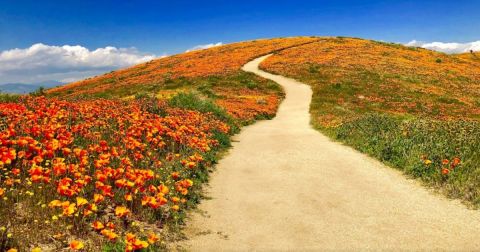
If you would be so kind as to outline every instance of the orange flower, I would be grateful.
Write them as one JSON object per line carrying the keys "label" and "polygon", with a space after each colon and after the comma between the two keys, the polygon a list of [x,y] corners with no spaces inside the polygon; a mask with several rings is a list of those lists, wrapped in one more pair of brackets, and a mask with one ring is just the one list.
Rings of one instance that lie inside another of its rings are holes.
{"label": "orange flower", "polygon": [[[152,211],[156,214],[163,212],[170,199],[174,200],[173,205],[179,205],[181,200],[174,195],[186,194],[193,183],[191,179],[193,175],[186,167],[209,165],[201,163],[206,150],[219,144],[213,136],[215,131],[228,133],[228,125],[212,116],[199,112],[170,107],[163,101],[151,105],[150,101],[82,100],[73,102],[41,97],[26,97],[17,103],[11,104],[0,103],[0,114],[7,128],[0,131],[0,178],[6,178],[1,182],[0,196],[5,196],[10,189],[33,188],[38,195],[47,195],[55,199],[48,203],[49,207],[61,212],[52,213],[51,219],[57,221],[60,216],[74,216],[79,218],[63,218],[62,223],[69,226],[73,224],[81,226],[87,225],[109,239],[115,239],[114,224],[100,221],[110,213],[110,207],[114,205],[114,213],[117,217],[126,218],[134,208],[139,211]],[[150,105],[159,106],[166,111],[166,116],[149,112]],[[136,238],[130,243],[132,247],[142,247],[144,242]],[[185,167],[175,165],[182,160],[186,161]],[[30,182],[41,183],[32,186]]]}
{"label": "orange flower", "polygon": [[123,206],[117,206],[115,210],[115,215],[118,217],[123,217],[127,216],[130,212],[131,211],[127,208]]}
{"label": "orange flower", "polygon": [[449,160],[447,159],[443,159],[442,162],[443,165],[448,165],[449,164]]}
{"label": "orange flower", "polygon": [[163,193],[165,195],[169,193],[169,188],[166,186],[162,184],[163,185],[158,186],[158,188],[159,192]]}
{"label": "orange flower", "polygon": [[460,158],[456,157],[452,160],[451,167],[452,165],[452,169],[453,168],[459,165],[461,162]]}
{"label": "orange flower", "polygon": [[96,213],[98,209],[96,205],[97,204],[91,203],[93,204],[90,204],[84,209],[83,214],[85,216],[87,216],[94,213],[95,211]]}
{"label": "orange flower", "polygon": [[114,232],[108,229],[103,229],[101,232],[101,234],[111,241],[115,241],[117,239],[118,235]]}
{"label": "orange flower", "polygon": [[443,176],[444,175],[448,175],[450,171],[450,170],[446,168],[442,168],[441,172]]}
{"label": "orange flower", "polygon": [[149,244],[148,242],[137,239],[135,235],[130,233],[127,233],[126,236],[126,251],[132,251],[139,250],[145,248],[146,248],[150,245]]}
{"label": "orange flower", "polygon": [[94,202],[98,204],[98,203],[103,201],[104,200],[104,196],[100,194],[94,194]]}
{"label": "orange flower", "polygon": [[80,207],[84,205],[88,204],[88,202],[85,198],[79,197],[77,197],[76,200],[77,203],[77,207]]}
{"label": "orange flower", "polygon": [[180,201],[180,198],[176,197],[172,197],[171,200],[172,202],[176,204],[177,203]]}
{"label": "orange flower", "polygon": [[186,163],[186,166],[190,169],[191,169],[195,168],[196,164],[195,162],[190,162]]}
{"label": "orange flower", "polygon": [[79,250],[84,248],[84,246],[83,242],[76,240],[74,240],[70,242],[70,249],[75,250]]}
{"label": "orange flower", "polygon": [[109,222],[105,225],[110,229],[113,230],[115,228],[115,224],[111,223],[113,222]]}
{"label": "orange flower", "polygon": [[99,221],[94,221],[92,224],[92,228],[97,231],[104,229],[104,225]]}
{"label": "orange flower", "polygon": [[12,169],[12,174],[15,174],[13,175],[18,176],[20,174],[21,170],[17,168],[13,168],[15,169]]}
{"label": "orange flower", "polygon": [[171,177],[175,180],[177,180],[180,176],[178,172],[172,172]]}
{"label": "orange flower", "polygon": [[128,193],[127,195],[126,193],[124,197],[126,201],[132,201],[133,199],[133,198],[132,194]]}
{"label": "orange flower", "polygon": [[150,244],[153,244],[159,240],[159,238],[155,233],[151,232],[148,236],[147,239]]}
{"label": "orange flower", "polygon": [[75,214],[76,208],[76,207],[74,203],[70,203],[72,204],[68,204],[68,205],[63,207],[63,213],[61,213],[65,216],[71,216],[74,212]]}
{"label": "orange flower", "polygon": [[49,203],[49,207],[54,208],[54,207],[58,207],[62,206],[62,202],[59,200],[54,200]]}
{"label": "orange flower", "polygon": [[63,148],[62,151],[64,156],[68,156],[71,152],[72,154],[72,150],[69,148]]}

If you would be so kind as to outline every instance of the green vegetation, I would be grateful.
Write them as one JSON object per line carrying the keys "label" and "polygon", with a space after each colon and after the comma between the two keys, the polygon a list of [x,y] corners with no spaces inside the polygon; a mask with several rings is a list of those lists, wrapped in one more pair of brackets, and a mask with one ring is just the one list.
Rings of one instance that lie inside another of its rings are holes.
{"label": "green vegetation", "polygon": [[[348,38],[326,38],[319,42],[286,50],[269,58],[260,66],[267,71],[291,77],[311,85],[313,92],[310,110],[314,127],[332,137],[403,171],[410,176],[416,178],[454,198],[459,198],[476,207],[480,207],[480,127],[479,91],[480,69],[479,61],[472,54],[450,55],[430,51],[420,48],[411,48],[396,44]],[[460,164],[452,166],[452,161],[461,160]]]}
{"label": "green vegetation", "polygon": [[[458,198],[472,203],[476,206],[480,206],[480,170],[477,166],[480,162],[480,154],[478,146],[480,146],[480,123],[475,121],[442,121],[416,118],[410,119],[401,118],[380,114],[369,114],[359,119],[345,123],[338,127],[326,130],[330,136],[403,171],[410,176],[420,179],[427,184],[440,189],[451,197]],[[452,163],[455,158],[459,158],[462,162],[457,166],[452,168]]]}
{"label": "green vegetation", "polygon": [[[202,98],[198,95],[194,93],[190,92],[191,93],[185,93],[181,92],[172,97],[167,103],[172,107],[182,108],[182,109],[198,111],[204,113],[210,113],[214,115],[218,119],[222,121],[226,122],[231,126],[235,126],[236,124],[233,118],[227,113],[225,109],[217,105],[208,98]],[[238,127],[234,127],[232,133],[238,132]]]}
{"label": "green vegetation", "polygon": [[11,94],[1,93],[0,91],[0,103],[19,102],[18,101],[21,97],[21,95]]}

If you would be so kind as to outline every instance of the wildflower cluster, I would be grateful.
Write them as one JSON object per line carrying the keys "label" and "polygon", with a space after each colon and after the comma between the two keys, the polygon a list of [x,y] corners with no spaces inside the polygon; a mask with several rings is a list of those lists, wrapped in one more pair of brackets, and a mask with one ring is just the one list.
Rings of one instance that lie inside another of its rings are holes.
{"label": "wildflower cluster", "polygon": [[225,109],[233,117],[242,121],[252,121],[261,118],[270,118],[275,115],[281,100],[277,94],[273,93],[247,89],[231,90],[225,88],[217,91],[221,98],[216,100],[216,104]]}
{"label": "wildflower cluster", "polygon": [[428,159],[424,154],[421,158],[421,159],[425,166],[429,167],[427,168],[433,167],[434,169],[437,168],[439,172],[440,173],[444,176],[448,175],[458,167],[461,163],[461,162],[460,158],[456,157],[454,157],[451,161],[448,159],[443,159],[438,163],[440,164],[435,164],[432,160]]}
{"label": "wildflower cluster", "polygon": [[[35,212],[26,218],[41,223],[42,228],[56,233],[44,235],[33,242],[40,242],[50,235],[58,234],[59,240],[70,237],[85,235],[86,230],[90,230],[108,242],[122,241],[126,246],[126,251],[133,251],[154,244],[159,239],[155,233],[144,235],[134,233],[133,222],[138,219],[149,222],[164,223],[177,218],[193,195],[191,191],[197,186],[195,181],[204,174],[211,163],[210,154],[220,144],[215,138],[215,134],[227,134],[230,130],[228,125],[209,114],[169,107],[162,103],[152,104],[139,100],[127,102],[108,100],[82,101],[72,102],[42,98],[25,98],[20,103],[0,103],[0,117],[5,123],[0,135],[0,225],[7,225],[13,237],[22,235],[22,231],[15,223],[24,223],[20,219],[22,209]],[[70,249],[82,249],[86,244],[80,240],[64,241],[69,243]],[[166,112],[163,116],[152,112],[152,105]]]}

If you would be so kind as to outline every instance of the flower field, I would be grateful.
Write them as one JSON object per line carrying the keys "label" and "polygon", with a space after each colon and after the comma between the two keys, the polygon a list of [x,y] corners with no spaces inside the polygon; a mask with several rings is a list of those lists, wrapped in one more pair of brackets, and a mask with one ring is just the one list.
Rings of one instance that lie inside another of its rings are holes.
{"label": "flower field", "polygon": [[328,126],[351,120],[364,113],[377,112],[402,115],[416,115],[439,119],[469,118],[480,119],[480,62],[470,55],[449,55],[428,50],[353,38],[325,38],[321,41],[282,51],[262,62],[261,67],[269,71],[296,78],[312,85],[314,93],[311,110],[315,125],[320,126]]}
{"label": "flower field", "polygon": [[[136,100],[131,102],[101,100],[78,102],[71,102],[41,98],[25,98],[20,103],[0,103],[1,134],[0,163],[0,191],[1,249],[19,247],[25,250],[33,246],[52,242],[60,248],[68,245],[74,248],[88,247],[93,248],[102,243],[118,243],[128,251],[149,247],[161,247],[158,241],[162,231],[158,228],[181,219],[186,208],[197,201],[199,184],[206,181],[207,170],[214,162],[214,154],[221,146],[222,135],[228,137],[230,126],[210,114],[170,107],[159,101]],[[82,238],[92,236],[98,244],[82,242]],[[162,111],[163,117],[157,112]]]}
{"label": "flower field", "polygon": [[480,62],[475,54],[447,55],[422,49],[359,39],[339,38],[297,37],[243,42],[167,57],[39,93],[22,97],[0,94],[0,251],[52,251],[65,250],[102,251],[156,251],[168,249],[169,242],[175,240],[188,210],[194,207],[202,197],[201,190],[221,151],[230,146],[230,138],[241,126],[274,116],[284,94],[276,83],[239,70],[248,61],[265,54],[276,53],[260,65],[264,70],[294,78],[311,85],[313,90],[311,109],[313,125],[327,134],[406,172],[452,197],[463,199],[474,206],[480,206],[480,153],[478,148],[480,136]]}
{"label": "flower field", "polygon": [[230,135],[238,131],[239,127],[259,119],[273,118],[284,93],[277,84],[240,70],[241,66],[252,58],[280,49],[317,40],[316,38],[290,38],[245,42],[164,58],[69,85],[24,97],[2,95],[0,101],[0,251],[53,251],[64,249],[94,251],[156,251],[166,249],[171,240],[177,239],[177,231],[181,226],[187,210],[195,206],[201,198],[201,188],[221,151],[230,145]]}
{"label": "flower field", "polygon": [[58,95],[63,97],[105,93],[111,96],[119,97],[134,94],[140,91],[147,91],[164,89],[179,84],[179,82],[186,82],[190,85],[195,85],[195,79],[214,76],[226,76],[237,73],[244,64],[253,59],[266,54],[286,48],[316,41],[319,38],[311,37],[293,37],[291,38],[257,40],[230,44],[223,46],[210,48],[206,50],[202,50],[189,52],[155,60],[129,68],[105,74],[101,76],[88,79],[49,90],[49,94]]}
{"label": "flower field", "polygon": [[322,38],[320,41],[281,51],[262,62],[261,67],[267,71],[295,78],[311,85],[314,92],[310,109],[313,125],[333,138],[348,144],[389,164],[455,198],[459,198],[476,207],[480,206],[479,148],[480,130],[480,62],[476,53],[449,55],[418,48],[406,47],[401,45],[358,39],[357,38]]}
{"label": "flower field", "polygon": [[242,66],[250,60],[269,53],[291,47],[315,42],[319,38],[311,37],[293,37],[291,38],[258,40],[236,43],[223,46],[185,53],[158,59],[142,64],[60,87],[47,90],[47,96],[71,100],[85,98],[92,99],[101,98],[114,99],[118,98],[127,99],[132,98],[141,94],[154,95],[160,98],[167,98],[180,92],[194,92],[212,100],[223,108],[232,116],[239,120],[241,124],[248,123],[260,118],[270,118],[274,115],[283,95],[283,91],[276,84],[249,73],[240,70]]}

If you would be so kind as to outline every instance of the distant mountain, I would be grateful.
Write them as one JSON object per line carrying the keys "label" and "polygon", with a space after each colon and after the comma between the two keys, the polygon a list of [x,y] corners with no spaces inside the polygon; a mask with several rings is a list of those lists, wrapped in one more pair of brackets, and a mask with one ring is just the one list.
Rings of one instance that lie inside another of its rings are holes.
{"label": "distant mountain", "polygon": [[32,92],[36,90],[41,87],[48,88],[64,85],[65,83],[57,81],[45,81],[37,83],[25,84],[27,83],[14,83],[0,84],[0,92],[3,93],[26,94]]}

